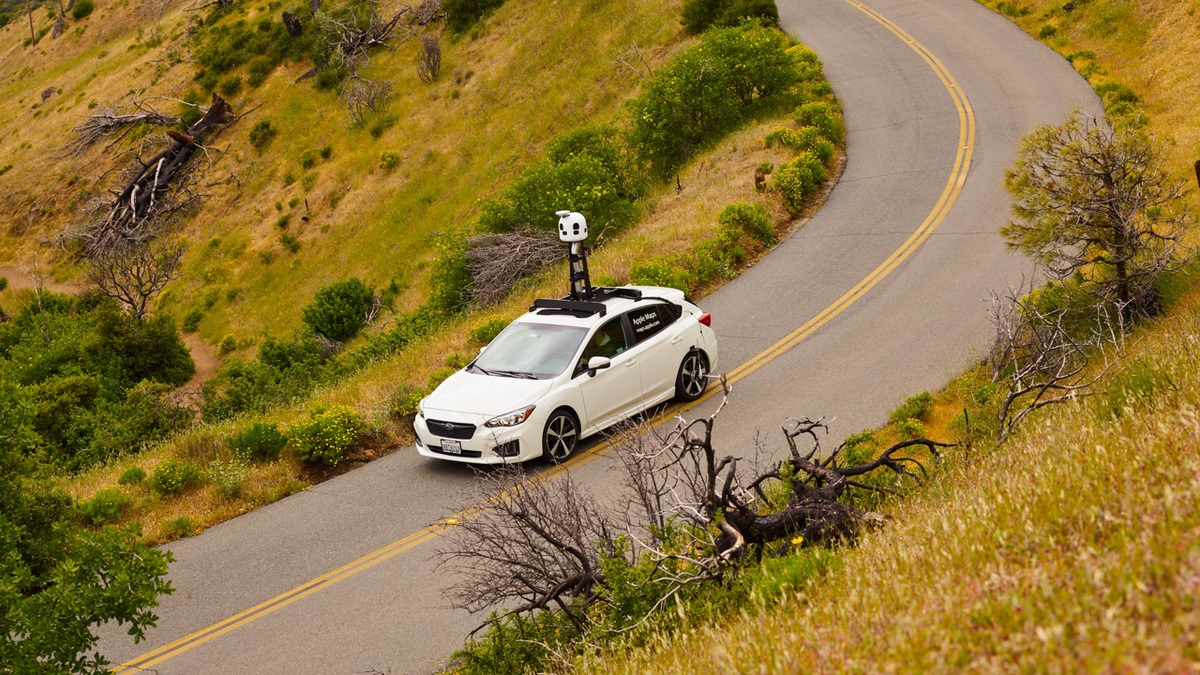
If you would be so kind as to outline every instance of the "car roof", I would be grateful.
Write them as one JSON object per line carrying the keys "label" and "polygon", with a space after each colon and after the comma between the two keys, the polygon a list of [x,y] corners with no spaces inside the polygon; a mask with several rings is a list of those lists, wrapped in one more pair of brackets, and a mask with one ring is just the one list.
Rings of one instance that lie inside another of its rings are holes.
{"label": "car roof", "polygon": [[523,323],[535,323],[570,326],[590,327],[642,304],[642,306],[664,301],[680,304],[685,302],[683,292],[673,288],[628,285],[619,288],[635,290],[641,292],[641,297],[636,299],[622,295],[599,297],[593,302],[603,303],[607,310],[605,314],[575,314],[541,308],[531,308],[531,311],[516,319]]}

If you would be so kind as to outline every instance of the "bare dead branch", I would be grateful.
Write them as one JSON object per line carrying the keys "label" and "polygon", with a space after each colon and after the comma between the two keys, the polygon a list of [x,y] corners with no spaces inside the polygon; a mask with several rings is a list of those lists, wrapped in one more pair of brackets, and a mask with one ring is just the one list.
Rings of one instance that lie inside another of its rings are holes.
{"label": "bare dead branch", "polygon": [[151,300],[172,280],[180,276],[180,260],[187,247],[182,241],[171,241],[157,240],[148,243],[110,248],[89,260],[86,275],[89,282],[97,287],[104,295],[116,299],[138,320],[144,318]]}
{"label": "bare dead branch", "polygon": [[478,306],[486,306],[494,303],[506,296],[519,281],[550,265],[560,262],[566,257],[566,248],[555,238],[544,233],[530,230],[498,234],[479,235],[468,239],[467,266],[473,281],[470,293],[472,303]]}

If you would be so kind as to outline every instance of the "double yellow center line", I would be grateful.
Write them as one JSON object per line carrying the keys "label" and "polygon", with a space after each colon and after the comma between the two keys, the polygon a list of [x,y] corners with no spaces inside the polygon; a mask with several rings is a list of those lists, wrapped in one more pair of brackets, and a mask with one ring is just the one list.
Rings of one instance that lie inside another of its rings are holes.
{"label": "double yellow center line", "polygon": [[[932,53],[903,30],[871,8],[854,0],[844,0],[879,23],[906,43],[932,68],[950,94],[958,113],[960,124],[958,149],[953,169],[939,200],[924,221],[897,250],[855,286],[816,316],[756,356],[727,374],[727,381],[732,384],[745,377],[791,348],[827,323],[855,302],[893,271],[925,241],[947,215],[964,185],[970,164],[975,133],[975,119],[968,100],[943,64]],[[474,518],[491,507],[491,503],[476,504],[461,512],[233,616],[128,661],[113,669],[114,674],[146,669],[192,649],[437,537],[460,522]],[[547,481],[586,464],[608,452],[612,446],[605,441],[530,480]],[[650,426],[657,426],[679,413],[698,405],[717,393],[719,389],[711,388],[705,396],[690,404],[670,406],[650,422]]]}

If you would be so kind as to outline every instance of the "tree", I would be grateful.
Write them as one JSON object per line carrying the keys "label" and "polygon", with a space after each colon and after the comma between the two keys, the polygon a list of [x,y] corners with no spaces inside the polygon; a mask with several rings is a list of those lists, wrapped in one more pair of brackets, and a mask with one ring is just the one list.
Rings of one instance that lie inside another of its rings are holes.
{"label": "tree", "polygon": [[115,299],[128,310],[136,319],[141,320],[145,317],[151,299],[180,274],[180,261],[187,245],[180,240],[170,241],[157,239],[146,243],[128,243],[101,250],[88,262],[87,277],[105,295]]}
{"label": "tree", "polygon": [[0,671],[27,674],[104,673],[109,661],[94,652],[98,639],[91,629],[111,620],[125,626],[137,642],[144,638],[144,630],[155,625],[157,618],[151,610],[158,604],[158,597],[173,591],[165,577],[172,554],[140,544],[135,529],[88,531],[72,520],[68,496],[33,478],[29,454],[35,451],[38,439],[32,428],[32,407],[28,393],[8,384],[0,387],[0,495]]}
{"label": "tree", "polygon": [[1097,296],[1115,301],[1126,319],[1138,311],[1149,311],[1153,279],[1181,264],[1181,239],[1190,220],[1186,207],[1179,205],[1186,188],[1165,171],[1165,144],[1139,129],[1111,129],[1096,119],[1077,112],[1060,125],[1040,127],[1023,140],[1016,163],[1006,172],[1005,184],[1013,199],[1013,220],[1000,230],[1010,247],[1034,257],[1056,281],[1081,273]]}

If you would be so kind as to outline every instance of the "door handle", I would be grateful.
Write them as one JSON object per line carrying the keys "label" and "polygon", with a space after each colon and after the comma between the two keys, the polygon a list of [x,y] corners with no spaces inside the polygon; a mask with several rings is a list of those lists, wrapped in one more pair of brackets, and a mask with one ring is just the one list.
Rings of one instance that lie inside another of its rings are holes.
{"label": "door handle", "polygon": [[633,366],[637,364],[637,360],[635,359],[630,359],[630,360],[626,362],[625,367],[628,368]]}
{"label": "door handle", "polygon": [[675,345],[679,344],[683,340],[683,336],[682,335],[678,335],[670,341],[670,344]]}

